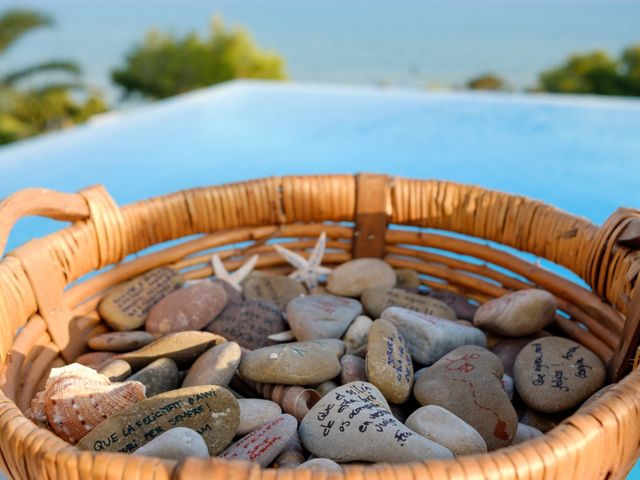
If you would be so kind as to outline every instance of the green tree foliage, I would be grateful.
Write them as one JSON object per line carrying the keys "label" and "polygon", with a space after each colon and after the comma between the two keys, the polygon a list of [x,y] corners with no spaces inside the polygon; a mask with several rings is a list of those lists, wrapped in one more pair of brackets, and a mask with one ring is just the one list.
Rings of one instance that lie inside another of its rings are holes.
{"label": "green tree foliage", "polygon": [[125,66],[112,72],[112,79],[125,90],[125,95],[136,93],[152,98],[163,98],[213,84],[237,78],[285,79],[284,61],[278,54],[259,50],[249,33],[242,29],[226,29],[220,19],[214,19],[209,37],[202,39],[194,32],[180,38],[157,31],[149,31],[142,44],[134,48],[127,57]]}
{"label": "green tree foliage", "polygon": [[[47,131],[83,122],[93,114],[106,111],[107,107],[99,93],[86,89],[79,81],[81,70],[77,64],[68,60],[54,60],[10,72],[0,72],[0,144],[11,142]],[[52,26],[52,21],[48,16],[30,10],[12,9],[0,15],[0,56],[23,35],[35,29]],[[37,82],[38,78],[54,72],[68,77],[62,82]],[[28,87],[22,85],[27,81],[31,82]]]}
{"label": "green tree foliage", "polygon": [[501,78],[493,74],[485,74],[478,77],[474,78],[467,82],[467,88],[471,89],[480,90],[508,90],[508,87],[505,81]]}
{"label": "green tree foliage", "polygon": [[640,95],[640,45],[635,45],[626,49],[619,58],[612,58],[606,52],[598,51],[585,54],[573,55],[561,66],[543,72],[539,78],[539,90],[547,92],[635,96]]}

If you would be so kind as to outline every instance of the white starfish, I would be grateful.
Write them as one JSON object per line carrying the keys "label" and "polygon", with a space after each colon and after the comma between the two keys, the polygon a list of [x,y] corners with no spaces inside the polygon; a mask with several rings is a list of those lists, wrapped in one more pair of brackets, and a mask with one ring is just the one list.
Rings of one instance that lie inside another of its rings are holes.
{"label": "white starfish", "polygon": [[289,276],[289,277],[306,284],[309,289],[313,288],[318,285],[318,278],[333,271],[329,268],[321,266],[322,258],[325,252],[326,238],[325,232],[322,232],[308,260],[299,254],[285,248],[280,245],[276,244],[274,246],[277,252],[290,264],[296,268]]}
{"label": "white starfish", "polygon": [[216,279],[218,279],[226,282],[239,292],[242,292],[241,282],[249,275],[255,266],[258,259],[258,255],[254,255],[238,269],[232,273],[228,273],[218,254],[213,254],[211,261]]}

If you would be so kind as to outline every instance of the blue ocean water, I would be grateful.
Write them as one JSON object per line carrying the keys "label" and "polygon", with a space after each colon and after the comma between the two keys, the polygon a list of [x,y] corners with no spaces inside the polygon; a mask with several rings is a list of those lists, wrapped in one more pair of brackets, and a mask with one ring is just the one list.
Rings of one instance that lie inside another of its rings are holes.
{"label": "blue ocean water", "polygon": [[107,90],[112,98],[117,91],[110,84],[109,71],[122,62],[127,51],[143,38],[144,32],[153,27],[181,34],[193,30],[206,33],[212,14],[220,14],[230,24],[244,25],[253,33],[260,45],[280,52],[287,61],[289,74],[293,80],[368,84],[387,83],[414,87],[462,86],[470,77],[487,72],[497,72],[518,88],[534,85],[538,72],[560,63],[572,52],[601,48],[615,54],[627,45],[640,41],[640,1],[632,0],[182,0],[117,0],[88,2],[84,0],[12,0],[16,6],[37,8],[50,13],[57,21],[56,29],[37,32],[26,37],[3,58],[0,70],[58,57],[74,58],[84,65],[88,82]]}

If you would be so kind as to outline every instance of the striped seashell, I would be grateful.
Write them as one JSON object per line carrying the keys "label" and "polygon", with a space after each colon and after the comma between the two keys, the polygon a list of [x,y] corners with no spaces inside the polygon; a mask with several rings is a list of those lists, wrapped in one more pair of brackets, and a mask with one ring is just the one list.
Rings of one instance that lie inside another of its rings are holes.
{"label": "striped seashell", "polygon": [[96,372],[89,368],[75,364],[52,371],[52,375],[47,382],[45,390],[32,401],[32,416],[37,419],[42,414],[37,410],[43,406],[50,428],[63,439],[75,444],[96,426],[111,415],[145,398],[145,386],[139,382],[131,381],[120,383],[111,383],[107,377]]}

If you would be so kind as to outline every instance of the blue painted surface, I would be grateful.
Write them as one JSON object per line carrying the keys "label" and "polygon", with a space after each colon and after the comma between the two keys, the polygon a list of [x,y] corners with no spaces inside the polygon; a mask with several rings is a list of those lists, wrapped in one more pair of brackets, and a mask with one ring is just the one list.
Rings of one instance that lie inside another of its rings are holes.
{"label": "blue painted surface", "polygon": [[[451,179],[535,197],[600,223],[618,206],[640,207],[640,100],[475,93],[427,93],[420,91],[253,82],[235,82],[170,99],[128,113],[116,114],[66,132],[50,134],[0,149],[0,197],[30,185],[73,191],[94,183],[103,183],[120,204],[181,189],[271,175],[371,171],[414,177]],[[10,240],[10,247],[59,227],[54,222],[37,220],[21,221]]]}

